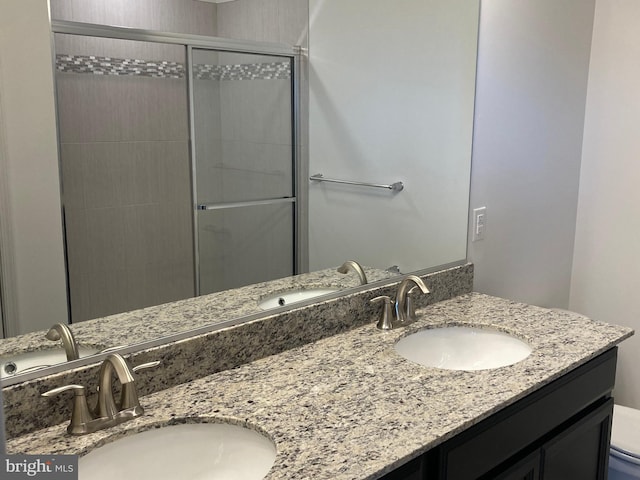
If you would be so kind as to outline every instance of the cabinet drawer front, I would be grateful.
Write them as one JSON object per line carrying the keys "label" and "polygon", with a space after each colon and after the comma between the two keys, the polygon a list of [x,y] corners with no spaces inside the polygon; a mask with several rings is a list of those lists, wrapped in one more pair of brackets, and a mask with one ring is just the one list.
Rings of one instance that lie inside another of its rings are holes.
{"label": "cabinet drawer front", "polygon": [[478,478],[538,440],[597,400],[609,395],[614,386],[617,351],[615,347],[587,363],[492,416],[441,446],[440,464],[443,469],[444,478],[451,480],[466,480]]}

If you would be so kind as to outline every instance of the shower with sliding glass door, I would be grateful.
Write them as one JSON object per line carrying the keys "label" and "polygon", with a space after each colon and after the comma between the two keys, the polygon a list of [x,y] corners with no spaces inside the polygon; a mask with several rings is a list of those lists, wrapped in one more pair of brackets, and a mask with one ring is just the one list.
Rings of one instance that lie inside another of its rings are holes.
{"label": "shower with sliding glass door", "polygon": [[292,105],[292,62],[289,58],[217,51],[193,48],[191,52],[193,116],[192,122],[194,162],[197,243],[200,294],[208,293],[291,275],[294,271],[295,198]]}
{"label": "shower with sliding glass door", "polygon": [[55,33],[56,90],[70,313],[75,322],[297,274],[300,250],[298,226],[302,208],[298,203],[297,156],[296,53],[294,47],[256,42],[239,42],[210,37],[134,31],[124,28],[90,26],[57,20],[52,26]]}

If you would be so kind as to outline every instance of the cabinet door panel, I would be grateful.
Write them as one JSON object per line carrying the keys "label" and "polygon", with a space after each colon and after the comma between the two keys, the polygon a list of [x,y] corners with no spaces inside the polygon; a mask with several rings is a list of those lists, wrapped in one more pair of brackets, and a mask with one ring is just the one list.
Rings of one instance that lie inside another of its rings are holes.
{"label": "cabinet door panel", "polygon": [[609,436],[613,411],[613,399],[609,399],[604,404],[557,436],[542,447],[543,459],[544,480],[570,480],[574,479],[587,480],[605,480],[608,466]]}
{"label": "cabinet door panel", "polygon": [[502,473],[495,475],[491,475],[492,480],[539,480],[540,476],[540,463],[541,459],[540,452],[536,451]]}
{"label": "cabinet door panel", "polygon": [[[616,350],[612,349],[535,392],[524,399],[508,407],[469,429],[446,443],[440,449],[440,477],[450,480],[467,480],[480,478],[527,448],[595,402],[609,394],[615,383]],[[564,478],[563,480],[588,480],[577,476]]]}

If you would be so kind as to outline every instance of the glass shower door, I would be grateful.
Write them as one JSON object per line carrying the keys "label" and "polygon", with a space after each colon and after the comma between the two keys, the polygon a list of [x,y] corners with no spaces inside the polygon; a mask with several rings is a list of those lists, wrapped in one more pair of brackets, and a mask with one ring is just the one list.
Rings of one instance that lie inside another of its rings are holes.
{"label": "glass shower door", "polygon": [[192,118],[195,216],[199,294],[204,294],[292,275],[295,271],[295,207],[292,84],[292,59],[285,57],[226,52],[195,48],[192,52],[192,87],[193,107]]}
{"label": "glass shower door", "polygon": [[189,146],[189,108],[187,98],[186,47],[181,45],[55,33],[57,110],[71,317],[76,322],[191,297],[195,294]]}

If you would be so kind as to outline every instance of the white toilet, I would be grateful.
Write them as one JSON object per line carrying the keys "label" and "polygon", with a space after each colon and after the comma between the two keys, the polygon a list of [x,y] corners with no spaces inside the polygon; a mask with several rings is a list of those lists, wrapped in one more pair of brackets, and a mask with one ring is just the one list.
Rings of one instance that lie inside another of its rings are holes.
{"label": "white toilet", "polygon": [[640,480],[640,410],[630,408],[618,405],[614,405],[614,410],[609,463],[609,480]]}

